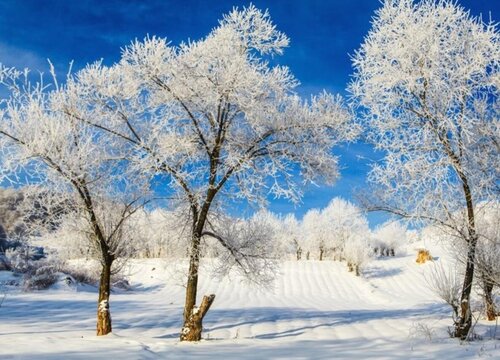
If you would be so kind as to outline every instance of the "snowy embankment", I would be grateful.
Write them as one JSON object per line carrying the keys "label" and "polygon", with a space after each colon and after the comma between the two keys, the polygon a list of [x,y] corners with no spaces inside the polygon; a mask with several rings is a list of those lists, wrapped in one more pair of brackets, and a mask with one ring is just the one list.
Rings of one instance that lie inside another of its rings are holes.
{"label": "snowy embankment", "polygon": [[[449,308],[441,303],[429,288],[423,274],[436,264],[417,265],[412,251],[409,256],[374,259],[367,267],[361,279],[347,272],[345,264],[331,261],[291,261],[283,263],[278,277],[271,289],[259,289],[234,279],[217,280],[202,275],[199,295],[215,293],[217,297],[204,322],[204,340],[199,343],[180,343],[178,339],[183,305],[183,287],[175,265],[156,259],[131,261],[127,270],[133,290],[115,292],[111,298],[113,334],[103,337],[95,337],[96,290],[92,288],[60,287],[56,290],[27,293],[8,291],[0,309],[0,359],[94,359],[98,358],[143,359],[234,359],[255,359],[410,358],[414,359],[500,357],[500,340],[488,340],[461,344],[456,340],[447,338],[446,329],[451,323]],[[481,320],[476,328],[478,334],[490,339],[496,325]]]}

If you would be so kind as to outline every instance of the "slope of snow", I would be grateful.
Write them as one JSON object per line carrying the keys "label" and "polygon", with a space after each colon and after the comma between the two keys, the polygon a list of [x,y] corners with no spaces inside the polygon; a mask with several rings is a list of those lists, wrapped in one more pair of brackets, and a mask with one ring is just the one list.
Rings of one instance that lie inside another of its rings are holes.
{"label": "slope of snow", "polygon": [[128,270],[133,290],[113,292],[111,299],[113,334],[99,338],[94,335],[97,295],[95,289],[78,287],[27,293],[8,291],[0,308],[0,358],[17,359],[107,359],[115,357],[122,359],[218,359],[321,359],[344,358],[414,359],[500,357],[500,340],[491,340],[496,325],[481,320],[475,331],[489,340],[461,344],[447,337],[446,330],[451,323],[450,312],[431,291],[424,278],[424,272],[435,264],[417,265],[412,250],[408,256],[372,260],[361,279],[347,272],[345,264],[331,261],[285,261],[272,288],[260,289],[233,278],[218,280],[210,278],[207,271],[200,278],[199,300],[203,294],[216,293],[216,299],[204,322],[204,340],[199,343],[180,343],[177,338],[181,323],[183,299],[182,277],[176,269],[183,266],[157,259],[131,261]]}

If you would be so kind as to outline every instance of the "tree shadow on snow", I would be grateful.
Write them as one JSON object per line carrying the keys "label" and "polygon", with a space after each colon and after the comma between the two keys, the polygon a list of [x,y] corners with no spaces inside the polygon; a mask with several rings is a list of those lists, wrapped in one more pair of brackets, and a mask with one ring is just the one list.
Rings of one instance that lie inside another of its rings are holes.
{"label": "tree shadow on snow", "polygon": [[372,268],[368,268],[363,271],[363,277],[369,279],[380,278],[391,277],[399,274],[403,271],[399,268],[392,268],[386,269],[379,267],[370,267]]}
{"label": "tree shadow on snow", "polygon": [[[328,311],[320,311],[295,308],[253,308],[241,310],[234,309],[228,310],[213,310],[207,314],[205,332],[210,332],[218,330],[236,328],[247,325],[249,326],[267,323],[292,322],[298,322],[313,323],[310,325],[304,325],[283,331],[266,333],[253,336],[251,338],[262,339],[271,339],[297,336],[314,329],[322,327],[333,327],[365,322],[380,319],[391,319],[408,318],[422,316],[427,316],[433,313],[447,314],[448,308],[440,304],[428,304],[428,305],[416,308],[406,309],[396,309],[390,310],[384,309]],[[213,322],[230,321],[234,318],[234,322],[221,325],[209,326]]]}
{"label": "tree shadow on snow", "polygon": [[[52,293],[46,296],[42,293],[37,297],[14,296],[14,295],[7,296],[0,309],[0,320],[4,325],[11,323],[18,327],[30,329],[29,331],[20,331],[19,333],[27,334],[48,333],[47,328],[53,328],[56,324],[58,329],[52,332],[95,331],[96,321],[97,296],[90,294],[87,299],[73,299],[69,298],[63,299],[57,298],[57,293]],[[159,310],[165,316],[158,316],[158,311],[151,311],[151,305],[143,301],[136,301],[125,295],[118,297],[111,297],[111,312],[113,319],[113,329],[118,331],[131,328],[135,329],[180,328],[182,323],[180,317],[182,307],[165,302],[159,305],[155,310]],[[0,335],[15,334],[10,331],[3,331]],[[68,296],[67,292],[61,294]],[[38,326],[33,326],[34,322]],[[130,311],[131,307],[134,311]]]}

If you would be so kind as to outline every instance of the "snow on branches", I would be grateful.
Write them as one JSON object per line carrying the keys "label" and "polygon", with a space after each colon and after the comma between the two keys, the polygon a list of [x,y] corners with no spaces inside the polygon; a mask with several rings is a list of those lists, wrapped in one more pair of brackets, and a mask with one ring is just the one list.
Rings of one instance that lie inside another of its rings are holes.
{"label": "snow on branches", "polygon": [[349,88],[362,115],[362,122],[367,130],[367,136],[377,148],[387,152],[383,162],[375,164],[369,176],[373,182],[381,184],[388,189],[386,198],[397,199],[400,206],[414,215],[422,213],[441,219],[465,204],[461,178],[466,177],[475,199],[480,200],[499,190],[496,183],[499,173],[496,156],[499,150],[498,87],[500,52],[498,32],[495,24],[486,24],[475,18],[453,2],[427,0],[416,3],[410,0],[384,1],[384,6],[378,10],[371,30],[353,59],[354,77]]}
{"label": "snow on branches", "polygon": [[[500,59],[499,35],[495,23],[486,24],[479,18],[474,18],[453,1],[424,0],[419,2],[408,0],[386,0],[376,14],[370,31],[353,58],[354,76],[349,88],[353,96],[353,102],[361,114],[367,137],[385,156],[381,162],[374,164],[369,176],[371,182],[381,187],[381,191],[372,196],[372,208],[391,212],[404,217],[431,222],[444,228],[467,243],[466,266],[461,302],[461,314],[456,323],[454,336],[465,339],[472,325],[469,300],[473,277],[476,247],[478,240],[475,209],[476,203],[497,199],[499,194],[498,181],[500,169],[498,165],[499,139],[498,94]],[[465,214],[463,223],[457,223],[456,212]]]}

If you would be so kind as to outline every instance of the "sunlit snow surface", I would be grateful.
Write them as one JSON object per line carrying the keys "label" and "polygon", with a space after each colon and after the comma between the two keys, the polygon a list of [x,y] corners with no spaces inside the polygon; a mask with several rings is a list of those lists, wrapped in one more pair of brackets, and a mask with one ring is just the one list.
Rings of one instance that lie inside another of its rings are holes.
{"label": "sunlit snow surface", "polygon": [[[103,337],[95,337],[97,290],[91,287],[60,286],[52,290],[29,293],[23,293],[4,286],[6,296],[0,308],[0,359],[288,359],[340,359],[344,358],[415,359],[500,358],[500,329],[496,330],[495,322],[479,321],[475,332],[487,340],[461,344],[447,336],[447,326],[451,325],[450,311],[430,290],[424,276],[435,264],[446,261],[437,245],[427,244],[436,260],[434,264],[416,265],[414,248],[419,245],[410,245],[406,256],[373,260],[364,271],[364,277],[358,278],[347,272],[345,264],[331,261],[285,261],[273,289],[257,289],[234,278],[217,281],[204,273],[201,277],[199,295],[215,293],[217,297],[204,322],[204,340],[198,343],[180,343],[178,339],[183,306],[183,290],[177,264],[162,260],[133,260],[128,267],[132,291],[118,291],[112,294],[110,304],[113,321],[113,334]],[[495,331],[497,340],[490,340]]]}

